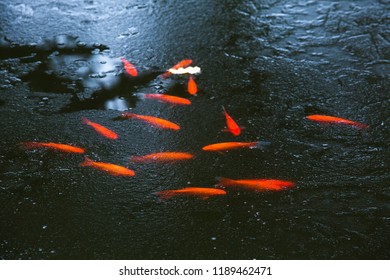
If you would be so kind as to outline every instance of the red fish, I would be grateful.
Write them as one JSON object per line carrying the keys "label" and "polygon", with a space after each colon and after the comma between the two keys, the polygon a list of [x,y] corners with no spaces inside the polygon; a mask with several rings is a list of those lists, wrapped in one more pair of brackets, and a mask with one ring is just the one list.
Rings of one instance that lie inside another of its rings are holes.
{"label": "red fish", "polygon": [[366,128],[369,126],[368,125],[360,123],[345,119],[337,117],[324,115],[310,115],[306,117],[306,118],[310,120],[323,123],[336,124],[342,124],[354,126],[358,128]]}
{"label": "red fish", "polygon": [[235,136],[237,136],[241,134],[241,129],[235,121],[231,117],[227,112],[225,108],[223,106],[223,110],[226,120],[227,127],[229,132],[233,134]]}
{"label": "red fish", "polygon": [[75,146],[50,142],[25,142],[21,143],[22,147],[26,149],[31,149],[46,148],[51,149],[57,151],[68,153],[76,153],[81,154],[85,152],[84,148],[80,148]]}
{"label": "red fish", "polygon": [[286,181],[274,179],[246,179],[236,180],[220,177],[219,176],[217,185],[225,187],[234,186],[239,186],[257,191],[263,191],[267,190],[274,191],[278,191],[295,186],[295,183],[290,181]]}
{"label": "red fish", "polygon": [[161,152],[159,153],[153,153],[148,155],[140,156],[132,156],[131,159],[134,162],[140,163],[145,162],[171,162],[185,160],[192,159],[193,155],[189,153],[181,152]]}
{"label": "red fish", "polygon": [[[171,69],[175,69],[176,70],[180,68],[185,68],[192,64],[193,61],[190,59],[186,59],[181,61],[171,68]],[[172,72],[168,71],[161,75],[162,78],[166,78],[170,76]]]}
{"label": "red fish", "polygon": [[121,57],[122,62],[127,73],[130,75],[134,77],[138,75],[138,71],[136,70],[135,66],[123,57]]}
{"label": "red fish", "polygon": [[246,148],[254,148],[261,147],[263,144],[263,142],[223,142],[221,143],[217,143],[208,145],[203,147],[202,150],[207,151],[223,151],[235,149]]}
{"label": "red fish", "polygon": [[187,90],[191,95],[195,95],[196,94],[198,90],[197,85],[192,76],[190,76],[189,79],[188,83]]}
{"label": "red fish", "polygon": [[80,164],[80,166],[89,167],[95,168],[96,169],[107,173],[114,176],[134,176],[135,172],[132,170],[125,167],[110,163],[101,162],[97,162],[92,160],[87,157],[85,157],[85,161]]}
{"label": "red fish", "polygon": [[175,105],[190,105],[191,103],[191,101],[187,99],[175,96],[163,94],[143,94],[143,97],[149,99],[156,99],[163,102],[169,103]]}
{"label": "red fish", "polygon": [[116,133],[109,129],[97,123],[92,122],[87,119],[84,117],[82,117],[82,121],[83,123],[88,125],[95,129],[95,131],[102,135],[103,136],[110,139],[117,139],[118,137],[118,135]]}
{"label": "red fish", "polygon": [[186,188],[175,190],[168,190],[162,191],[155,193],[163,199],[168,199],[173,197],[176,196],[194,196],[199,197],[204,200],[208,199],[211,196],[226,195],[226,191],[220,189],[212,188],[190,187],[186,187]]}
{"label": "red fish", "polygon": [[163,129],[178,130],[180,129],[180,126],[172,122],[168,121],[167,120],[151,116],[141,115],[126,112],[121,115],[121,118],[126,118],[130,119],[132,118],[141,120],[150,124],[155,127]]}

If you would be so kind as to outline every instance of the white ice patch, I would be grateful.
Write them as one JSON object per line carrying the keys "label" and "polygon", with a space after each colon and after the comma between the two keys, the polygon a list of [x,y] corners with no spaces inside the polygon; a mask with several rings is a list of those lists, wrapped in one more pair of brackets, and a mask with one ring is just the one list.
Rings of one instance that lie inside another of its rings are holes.
{"label": "white ice patch", "polygon": [[200,74],[201,72],[201,71],[200,67],[197,66],[193,67],[189,66],[191,67],[184,68],[174,69],[172,68],[168,70],[170,73],[175,74],[179,74],[177,75],[184,74]]}

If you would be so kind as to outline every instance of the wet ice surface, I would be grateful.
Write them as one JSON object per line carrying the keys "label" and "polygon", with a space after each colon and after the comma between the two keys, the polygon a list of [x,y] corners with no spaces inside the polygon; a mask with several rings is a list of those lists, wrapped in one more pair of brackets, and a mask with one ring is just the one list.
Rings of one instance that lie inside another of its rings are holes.
{"label": "wet ice surface", "polygon": [[[384,1],[227,1],[221,4],[204,1],[136,1],[131,4],[116,1],[108,5],[93,1],[17,2],[9,1],[1,4],[2,42],[0,111],[2,122],[0,173],[1,210],[0,255],[6,259],[52,258],[131,259],[312,259],[364,259],[389,258],[389,153],[389,5]],[[179,198],[162,202],[153,194],[160,190],[180,188],[189,185],[212,187],[217,176],[236,178],[257,178],[270,177],[297,181],[296,189],[275,193],[257,193],[241,190],[230,191],[226,197],[211,198],[205,201],[189,198]],[[17,145],[23,141],[49,141],[75,144],[86,148],[88,157],[127,166],[137,171],[137,176],[129,179],[111,177],[98,171],[79,167],[83,156],[58,154],[42,150],[22,152]],[[222,130],[224,123],[222,104],[245,130],[237,139],[244,141],[266,140],[272,143],[267,150],[232,151],[224,155],[202,153],[200,148],[210,143],[235,140]],[[197,80],[200,90],[196,98],[185,94],[185,79],[175,78],[162,81],[158,74],[184,58],[190,58],[203,69]],[[169,165],[130,163],[129,156],[169,150],[192,152],[197,156],[192,161]],[[162,117],[179,123],[183,128],[179,132],[161,131],[136,121],[112,121],[126,107],[135,113]],[[309,113],[335,115],[368,124],[370,129],[320,125],[304,120]],[[172,107],[166,104],[136,98],[134,94],[153,90],[190,98],[193,104],[188,107]],[[119,141],[106,140],[81,123],[82,115],[119,133]],[[133,79],[126,76],[120,62],[121,55],[127,57],[141,73],[141,77]]]}

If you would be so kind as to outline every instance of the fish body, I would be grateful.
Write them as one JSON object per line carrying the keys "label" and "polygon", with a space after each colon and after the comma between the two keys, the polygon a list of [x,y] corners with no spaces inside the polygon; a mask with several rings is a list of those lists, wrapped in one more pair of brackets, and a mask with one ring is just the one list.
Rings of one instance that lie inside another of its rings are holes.
{"label": "fish body", "polygon": [[89,121],[89,120],[84,117],[83,116],[82,121],[85,125],[86,124],[90,126],[97,132],[103,136],[110,139],[117,139],[118,137],[118,135],[116,133],[109,129],[97,123]]}
{"label": "fish body", "polygon": [[121,115],[121,118],[130,119],[134,118],[135,119],[141,120],[148,123],[153,126],[157,128],[173,130],[179,130],[180,126],[172,122],[168,121],[167,120],[151,116],[141,115],[126,112]]}
{"label": "fish body", "polygon": [[188,93],[192,94],[190,95],[194,95],[196,94],[198,90],[197,85],[195,81],[192,76],[190,76],[188,82],[187,89]]}
{"label": "fish body", "polygon": [[226,109],[223,106],[223,112],[225,116],[226,120],[226,124],[229,131],[231,133],[235,136],[237,136],[241,134],[241,129],[231,116],[227,113]]}
{"label": "fish body", "polygon": [[86,151],[82,148],[66,144],[55,143],[51,142],[23,142],[21,144],[24,149],[31,149],[46,148],[57,151],[68,153],[74,153],[81,154],[85,152]]}
{"label": "fish body", "polygon": [[124,66],[126,72],[130,75],[134,77],[138,76],[138,72],[133,64],[131,63],[123,57],[121,57],[122,62]]}
{"label": "fish body", "polygon": [[80,166],[87,167],[91,167],[98,170],[102,171],[114,176],[134,176],[135,172],[132,170],[125,167],[110,163],[101,162],[97,162],[92,160],[87,157],[86,156],[84,162],[81,163]]}
{"label": "fish body", "polygon": [[202,150],[206,151],[210,151],[214,152],[214,151],[218,152],[221,151],[225,151],[234,149],[247,148],[254,148],[261,147],[259,146],[263,143],[259,142],[220,142],[222,143],[217,143],[208,145],[203,147]]}
{"label": "fish body", "polygon": [[354,126],[358,128],[366,128],[369,126],[358,122],[355,122],[350,120],[337,117],[333,116],[321,115],[310,115],[306,117],[306,118],[312,121],[321,122],[319,123],[338,124],[342,124]]}
{"label": "fish body", "polygon": [[217,185],[225,187],[236,186],[238,186],[250,189],[257,191],[263,191],[267,190],[274,191],[279,191],[284,189],[293,187],[296,185],[294,182],[274,179],[245,179],[235,180],[227,178],[221,177],[220,178],[219,176]]}
{"label": "fish body", "polygon": [[[171,71],[171,69],[176,70],[180,68],[185,68],[191,65],[193,61],[190,59],[186,59],[181,61],[175,65],[170,69]],[[172,73],[168,70],[168,71],[161,75],[161,77],[165,78],[169,77]]]}
{"label": "fish body", "polygon": [[154,99],[167,103],[174,105],[190,105],[191,103],[191,101],[187,99],[175,96],[163,94],[143,94],[143,97],[147,99]]}
{"label": "fish body", "polygon": [[175,196],[193,196],[198,197],[204,200],[207,199],[212,196],[226,195],[226,191],[225,191],[221,189],[212,188],[190,187],[186,187],[186,188],[175,190],[169,190],[161,191],[156,193],[159,197],[163,199],[167,199],[171,198]]}
{"label": "fish body", "polygon": [[189,153],[183,152],[162,152],[158,153],[154,153],[142,156],[132,156],[131,159],[134,162],[140,163],[145,162],[172,162],[191,159],[193,158],[193,155]]}

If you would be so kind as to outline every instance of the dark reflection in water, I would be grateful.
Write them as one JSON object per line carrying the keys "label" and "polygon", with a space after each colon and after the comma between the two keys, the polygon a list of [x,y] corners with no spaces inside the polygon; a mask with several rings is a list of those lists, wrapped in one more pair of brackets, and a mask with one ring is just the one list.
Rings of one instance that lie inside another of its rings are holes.
{"label": "dark reflection in water", "polygon": [[[43,40],[43,43],[38,44],[34,49],[39,55],[22,59],[22,61],[30,63],[36,61],[38,65],[34,70],[24,76],[24,80],[28,82],[32,90],[37,91],[64,93],[71,93],[73,96],[70,103],[60,110],[63,112],[69,112],[81,110],[100,109],[112,109],[118,106],[113,104],[119,104],[119,110],[124,110],[135,105],[136,98],[133,97],[133,92],[138,90],[141,87],[154,91],[161,89],[166,82],[161,80],[149,83],[157,78],[164,71],[155,69],[145,69],[136,77],[131,77],[124,72],[122,63],[120,58],[113,58],[107,48],[96,44],[91,46],[84,43],[80,43],[76,37],[63,35],[48,39]],[[25,55],[26,51],[19,51],[19,55]],[[51,51],[50,55],[46,58],[43,56]],[[35,60],[38,58],[42,60]]]}

